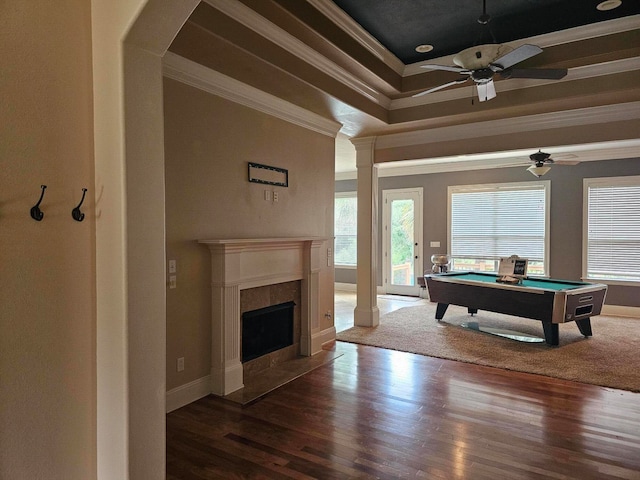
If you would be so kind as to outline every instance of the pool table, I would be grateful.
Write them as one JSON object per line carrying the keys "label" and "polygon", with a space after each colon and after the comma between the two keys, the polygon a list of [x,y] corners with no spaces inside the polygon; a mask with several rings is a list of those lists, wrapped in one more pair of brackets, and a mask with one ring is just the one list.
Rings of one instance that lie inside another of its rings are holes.
{"label": "pool table", "polygon": [[425,276],[430,300],[437,303],[436,319],[441,320],[450,304],[467,307],[470,314],[483,310],[538,320],[542,322],[545,340],[547,344],[555,346],[559,344],[559,324],[574,321],[584,336],[592,336],[590,318],[601,313],[608,285],[570,281],[536,278],[524,278],[521,284],[514,285],[497,282],[498,275],[485,273],[469,272],[453,272],[442,274]]}

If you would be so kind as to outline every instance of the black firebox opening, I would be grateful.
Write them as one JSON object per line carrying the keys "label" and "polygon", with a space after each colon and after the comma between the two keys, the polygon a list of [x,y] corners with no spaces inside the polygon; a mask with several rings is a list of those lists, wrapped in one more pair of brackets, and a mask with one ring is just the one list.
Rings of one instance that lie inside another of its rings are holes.
{"label": "black firebox opening", "polygon": [[242,313],[242,363],[254,359],[293,344],[293,319],[295,302],[292,301]]}

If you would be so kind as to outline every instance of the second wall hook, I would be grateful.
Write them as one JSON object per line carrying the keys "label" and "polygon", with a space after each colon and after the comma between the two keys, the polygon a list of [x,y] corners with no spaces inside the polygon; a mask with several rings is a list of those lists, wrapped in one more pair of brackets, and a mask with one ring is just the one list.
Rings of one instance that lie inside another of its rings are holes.
{"label": "second wall hook", "polygon": [[39,201],[31,208],[30,213],[32,218],[37,221],[41,221],[44,217],[44,213],[41,211],[39,207],[43,199],[45,193],[46,185],[41,185],[41,189],[42,189]]}
{"label": "second wall hook", "polygon": [[85,214],[80,211],[80,207],[81,207],[84,201],[87,190],[88,189],[84,188],[82,190],[83,192],[82,197],[80,202],[72,211],[72,215],[73,219],[79,222],[82,222],[85,216]]}

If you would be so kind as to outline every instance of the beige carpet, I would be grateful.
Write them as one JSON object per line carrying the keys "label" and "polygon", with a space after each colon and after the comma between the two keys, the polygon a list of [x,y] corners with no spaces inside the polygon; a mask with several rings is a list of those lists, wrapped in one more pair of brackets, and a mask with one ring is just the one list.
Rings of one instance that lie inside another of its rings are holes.
{"label": "beige carpet", "polygon": [[483,311],[473,317],[468,314],[466,308],[450,306],[441,322],[435,321],[435,304],[402,308],[381,317],[380,324],[377,328],[354,327],[339,333],[336,338],[341,341],[369,345],[430,356],[478,364],[633,391],[640,391],[640,319],[598,316],[591,319],[593,336],[588,339],[582,336],[573,322],[560,325],[560,345],[554,348],[544,343],[525,343],[464,328],[460,324],[475,320],[482,326],[513,330],[536,336],[543,337],[541,322]]}

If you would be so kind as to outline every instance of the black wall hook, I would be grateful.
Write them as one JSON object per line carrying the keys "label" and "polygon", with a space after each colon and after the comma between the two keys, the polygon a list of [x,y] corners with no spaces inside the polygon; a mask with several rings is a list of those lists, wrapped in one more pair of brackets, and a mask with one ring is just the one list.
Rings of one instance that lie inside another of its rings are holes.
{"label": "black wall hook", "polygon": [[88,189],[84,188],[82,190],[83,192],[82,197],[80,202],[72,211],[72,215],[73,219],[79,222],[83,221],[85,214],[80,211],[80,207],[81,207],[84,201],[87,190]]}
{"label": "black wall hook", "polygon": [[32,218],[37,221],[41,221],[44,217],[44,213],[40,210],[39,206],[43,199],[45,193],[46,185],[41,185],[41,189],[42,189],[40,198],[36,205],[35,205],[31,208],[30,213]]}

